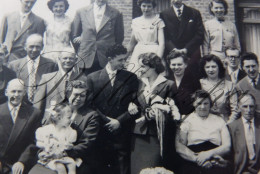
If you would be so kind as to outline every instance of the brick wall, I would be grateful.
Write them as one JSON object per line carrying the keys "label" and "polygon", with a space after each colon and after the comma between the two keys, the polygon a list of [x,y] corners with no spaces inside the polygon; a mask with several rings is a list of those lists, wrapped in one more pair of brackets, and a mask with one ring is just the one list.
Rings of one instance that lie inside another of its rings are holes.
{"label": "brick wall", "polygon": [[[108,3],[112,6],[118,9],[123,15],[124,25],[125,31],[125,35],[124,46],[125,44],[126,46],[130,39],[131,31],[132,12],[133,4],[133,0],[108,0]],[[209,13],[208,8],[209,0],[183,0],[183,2],[187,5],[195,8],[199,10],[200,10],[203,20],[204,21],[212,18],[212,17]],[[228,11],[227,18],[234,22],[235,17],[234,10],[234,0],[226,0],[228,3],[229,7]]]}

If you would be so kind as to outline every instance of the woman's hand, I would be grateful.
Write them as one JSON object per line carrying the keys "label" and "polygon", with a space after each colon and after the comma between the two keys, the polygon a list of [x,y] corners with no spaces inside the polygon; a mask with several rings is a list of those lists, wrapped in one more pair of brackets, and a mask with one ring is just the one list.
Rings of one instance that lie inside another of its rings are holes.
{"label": "woman's hand", "polygon": [[206,163],[205,161],[201,167],[208,169],[209,169],[213,166],[211,162],[210,161],[206,161]]}
{"label": "woman's hand", "polygon": [[199,153],[198,152],[197,160],[198,161],[196,161],[199,166],[203,166],[203,165],[208,159],[209,161],[212,156],[212,155],[210,151],[203,151]]}
{"label": "woman's hand", "polygon": [[80,36],[75,38],[73,40],[74,45],[75,44],[81,44],[81,37]]}
{"label": "woman's hand", "polygon": [[130,114],[130,115],[134,115],[138,113],[138,108],[135,104],[131,102],[130,104],[129,102],[128,111]]}

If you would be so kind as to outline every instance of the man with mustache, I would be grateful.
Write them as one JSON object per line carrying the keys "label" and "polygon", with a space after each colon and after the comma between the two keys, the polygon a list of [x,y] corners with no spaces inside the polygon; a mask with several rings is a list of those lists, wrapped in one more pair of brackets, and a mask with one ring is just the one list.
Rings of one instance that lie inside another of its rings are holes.
{"label": "man with mustache", "polygon": [[243,95],[247,93],[249,93],[253,95],[256,99],[256,112],[259,116],[260,112],[260,99],[259,101],[260,95],[260,81],[259,68],[259,64],[257,56],[254,53],[248,52],[244,54],[243,53],[241,60],[241,66],[246,73],[248,75],[240,81],[236,86],[237,91],[238,89],[239,94]]}
{"label": "man with mustache", "polygon": [[23,153],[27,146],[34,143],[34,135],[35,131],[41,123],[40,111],[22,101],[25,95],[25,86],[24,82],[20,79],[12,79],[8,84],[5,93],[8,99],[8,101],[0,106],[1,115],[0,118],[0,174],[11,174],[9,173],[17,174],[21,174],[26,171],[30,168],[30,163],[26,163],[23,159],[23,157],[27,153]]}

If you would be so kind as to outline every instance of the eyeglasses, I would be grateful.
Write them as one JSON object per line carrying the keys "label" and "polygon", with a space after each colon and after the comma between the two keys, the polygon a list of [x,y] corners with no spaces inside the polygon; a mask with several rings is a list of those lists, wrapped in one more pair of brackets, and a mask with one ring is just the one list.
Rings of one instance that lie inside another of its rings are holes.
{"label": "eyeglasses", "polygon": [[238,56],[227,56],[228,58],[233,59],[238,59],[240,57]]}

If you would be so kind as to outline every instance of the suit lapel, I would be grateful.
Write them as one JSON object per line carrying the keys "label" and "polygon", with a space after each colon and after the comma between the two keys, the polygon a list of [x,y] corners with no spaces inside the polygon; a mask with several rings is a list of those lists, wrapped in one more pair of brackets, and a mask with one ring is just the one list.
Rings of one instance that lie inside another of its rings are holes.
{"label": "suit lapel", "polygon": [[76,128],[80,127],[79,126],[83,120],[83,119],[82,115],[78,114],[77,114],[72,124],[72,128],[76,129]]}
{"label": "suit lapel", "polygon": [[188,10],[189,10],[184,4],[183,12],[181,18],[179,29],[179,32],[178,37],[180,38],[184,31],[186,27],[186,26],[188,23],[191,16],[191,15]]}
{"label": "suit lapel", "polygon": [[34,14],[31,12],[25,22],[22,28],[21,29],[21,30],[18,34],[14,40],[14,41],[18,39],[23,33],[27,31],[29,27],[33,24],[34,20],[33,22]]}
{"label": "suit lapel", "polygon": [[256,139],[255,137],[256,141],[256,154],[259,154],[260,152],[260,137],[259,139],[260,133],[260,124],[259,119],[256,119],[255,117],[255,135]]}
{"label": "suit lapel", "polygon": [[92,4],[91,7],[86,10],[85,13],[85,18],[88,22],[91,29],[92,27],[92,29],[96,34],[96,30],[94,16],[94,12],[93,8],[94,8]]}
{"label": "suit lapel", "polygon": [[109,20],[110,19],[111,19],[112,14],[113,16],[113,11],[111,9],[108,5],[106,5],[106,9],[104,14],[103,17],[103,18],[100,24],[99,30],[97,32],[101,31],[102,29]]}
{"label": "suit lapel", "polygon": [[242,122],[242,119],[240,119],[238,123],[239,125],[237,127],[235,134],[237,140],[239,140],[241,141],[236,143],[239,145],[239,149],[242,150],[247,154],[247,148],[245,136],[244,126]]}
{"label": "suit lapel", "polygon": [[258,81],[256,85],[256,89],[260,90],[260,75],[259,73]]}
{"label": "suit lapel", "polygon": [[27,58],[23,58],[19,66],[18,70],[19,71],[15,73],[17,73],[17,77],[23,80],[24,80],[24,81],[27,86],[29,82],[29,78],[28,65]]}
{"label": "suit lapel", "polygon": [[21,133],[25,127],[26,124],[29,118],[30,114],[28,114],[28,111],[25,105],[23,104],[22,104],[18,112],[18,114],[13,128],[9,139],[8,146],[6,147],[10,148],[13,145],[17,138]]}
{"label": "suit lapel", "polygon": [[102,88],[100,92],[104,93],[104,94],[106,97],[111,95],[112,87],[109,77],[105,69],[105,68],[101,71],[98,82],[100,84],[97,86],[101,86]]}

